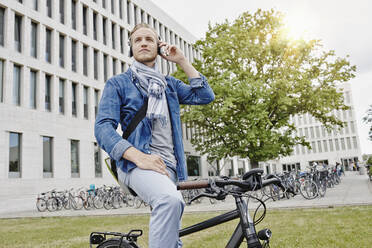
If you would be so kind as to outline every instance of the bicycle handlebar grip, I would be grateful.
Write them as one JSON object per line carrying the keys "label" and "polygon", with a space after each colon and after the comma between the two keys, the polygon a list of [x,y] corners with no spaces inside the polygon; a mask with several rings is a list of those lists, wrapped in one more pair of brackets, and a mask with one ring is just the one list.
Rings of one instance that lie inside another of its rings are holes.
{"label": "bicycle handlebar grip", "polygon": [[177,188],[177,190],[181,190],[194,189],[206,188],[210,186],[210,185],[208,180],[202,180],[198,181],[190,181],[182,182],[178,183]]}

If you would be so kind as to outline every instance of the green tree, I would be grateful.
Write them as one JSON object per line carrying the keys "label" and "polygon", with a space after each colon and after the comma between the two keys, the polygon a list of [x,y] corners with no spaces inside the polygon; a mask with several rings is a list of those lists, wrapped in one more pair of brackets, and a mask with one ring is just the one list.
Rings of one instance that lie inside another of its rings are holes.
{"label": "green tree", "polygon": [[[205,38],[196,42],[196,48],[202,52],[202,61],[196,60],[194,66],[206,76],[217,97],[213,103],[201,106],[185,107],[182,112],[183,121],[191,126],[198,126],[198,131],[191,141],[195,148],[203,154],[207,154],[210,161],[216,160],[230,156],[248,157],[253,167],[257,167],[259,161],[264,161],[291,154],[293,147],[298,144],[309,146],[304,137],[300,137],[296,132],[296,128],[291,120],[292,115],[309,113],[328,128],[343,126],[343,122],[331,114],[333,110],[345,110],[349,108],[344,105],[342,91],[336,89],[337,85],[354,77],[356,67],[351,65],[347,59],[336,57],[334,50],[323,52],[320,40],[292,40],[286,37],[282,14],[273,10],[267,11],[259,10],[253,14],[246,12],[230,24],[227,20],[221,24],[210,25]],[[187,81],[186,75],[180,70],[176,70],[175,76]]]}
{"label": "green tree", "polygon": [[372,156],[370,156],[366,162],[367,165],[372,166]]}
{"label": "green tree", "polygon": [[369,139],[372,140],[372,104],[371,106],[370,104],[369,108],[366,113],[366,116],[363,117],[363,121],[368,124],[371,124],[371,126],[369,132]]}

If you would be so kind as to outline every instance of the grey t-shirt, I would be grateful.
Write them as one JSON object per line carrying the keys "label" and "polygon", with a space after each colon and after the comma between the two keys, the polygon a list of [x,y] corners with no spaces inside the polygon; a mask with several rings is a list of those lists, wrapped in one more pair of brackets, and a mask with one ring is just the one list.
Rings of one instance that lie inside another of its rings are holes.
{"label": "grey t-shirt", "polygon": [[168,105],[169,104],[165,104],[167,116],[166,115],[167,121],[166,125],[162,128],[160,121],[156,119],[153,120],[152,129],[152,141],[150,145],[150,150],[152,154],[156,154],[160,156],[166,163],[174,169],[176,168],[177,161],[174,154],[174,147],[172,133],[172,129],[169,112]]}

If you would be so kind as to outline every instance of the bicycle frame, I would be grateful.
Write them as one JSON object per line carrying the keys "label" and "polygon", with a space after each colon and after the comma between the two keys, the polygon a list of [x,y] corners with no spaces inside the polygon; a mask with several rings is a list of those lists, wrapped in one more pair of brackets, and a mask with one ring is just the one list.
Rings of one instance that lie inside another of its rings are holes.
{"label": "bicycle frame", "polygon": [[215,226],[235,219],[240,218],[240,222],[239,222],[225,248],[238,248],[241,244],[245,238],[247,241],[247,248],[262,248],[261,244],[258,240],[254,224],[252,220],[248,211],[248,206],[246,202],[242,198],[242,196],[234,196],[237,208],[236,209],[220,215],[209,219],[189,227],[184,228],[179,232],[179,236],[181,237]]}

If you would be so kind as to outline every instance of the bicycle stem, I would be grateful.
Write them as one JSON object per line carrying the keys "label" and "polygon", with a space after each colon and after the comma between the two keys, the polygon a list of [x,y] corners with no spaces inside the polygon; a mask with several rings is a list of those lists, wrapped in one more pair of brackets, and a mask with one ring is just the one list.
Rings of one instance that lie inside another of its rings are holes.
{"label": "bicycle stem", "polygon": [[240,213],[240,220],[242,228],[243,235],[246,237],[247,243],[249,248],[261,248],[262,246],[259,240],[258,239],[254,224],[249,214],[247,205],[244,200],[240,197],[235,197],[236,205],[237,206]]}

